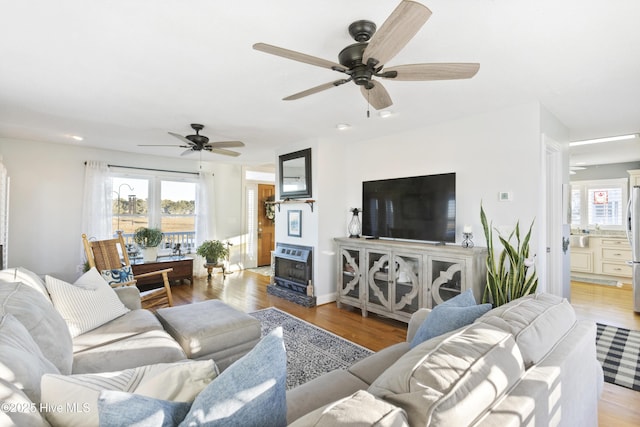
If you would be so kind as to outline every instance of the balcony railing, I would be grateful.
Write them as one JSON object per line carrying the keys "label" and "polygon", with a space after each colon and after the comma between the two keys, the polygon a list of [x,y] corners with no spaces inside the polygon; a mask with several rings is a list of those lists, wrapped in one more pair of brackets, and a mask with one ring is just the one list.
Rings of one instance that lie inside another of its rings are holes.
{"label": "balcony railing", "polygon": [[[159,247],[159,256],[170,256],[178,253],[178,247],[181,254],[186,254],[195,253],[196,248],[195,245],[195,232],[191,231],[192,232],[163,232],[163,239]],[[134,248],[137,246],[133,240],[133,233],[123,233],[124,240],[128,247]]]}

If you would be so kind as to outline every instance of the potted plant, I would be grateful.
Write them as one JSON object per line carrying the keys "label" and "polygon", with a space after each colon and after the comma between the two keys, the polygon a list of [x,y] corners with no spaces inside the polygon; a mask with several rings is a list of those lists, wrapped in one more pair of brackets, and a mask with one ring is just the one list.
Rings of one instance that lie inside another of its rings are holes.
{"label": "potted plant", "polygon": [[[533,224],[533,220],[527,233],[521,241],[519,226],[519,220],[516,224],[515,228],[506,238],[498,232],[498,237],[503,249],[497,259],[494,251],[492,225],[488,222],[481,204],[481,221],[487,243],[488,254],[487,259],[487,281],[482,303],[491,302],[495,308],[517,298],[536,292],[538,281],[535,269],[534,260],[530,255],[529,245]],[[516,240],[515,245],[511,242],[514,235]]]}
{"label": "potted plant", "polygon": [[163,234],[160,229],[154,228],[140,227],[135,230],[133,238],[134,242],[140,247],[143,253],[143,257],[144,261],[149,262],[155,261],[157,258],[158,247],[163,239]]}
{"label": "potted plant", "polygon": [[206,240],[196,249],[196,253],[201,256],[205,258],[208,264],[218,264],[220,260],[228,255],[228,250],[221,241],[217,240]]}

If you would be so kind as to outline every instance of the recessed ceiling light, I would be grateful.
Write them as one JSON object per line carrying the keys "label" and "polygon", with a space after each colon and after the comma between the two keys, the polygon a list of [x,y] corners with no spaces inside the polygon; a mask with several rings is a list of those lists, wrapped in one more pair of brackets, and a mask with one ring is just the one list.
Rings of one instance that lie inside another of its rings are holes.
{"label": "recessed ceiling light", "polygon": [[72,135],[71,138],[77,141],[83,141],[84,138],[80,136],[74,135]]}
{"label": "recessed ceiling light", "polygon": [[341,124],[337,124],[336,127],[339,130],[346,130],[350,128],[350,125],[345,123],[339,123]]}
{"label": "recessed ceiling light", "polygon": [[381,118],[386,118],[391,116],[392,114],[392,112],[388,110],[383,110],[378,113]]}
{"label": "recessed ceiling light", "polygon": [[633,139],[638,138],[638,134],[627,134],[629,135],[624,135],[600,138],[583,140],[570,142],[569,146],[576,146],[592,144],[600,143],[617,141]]}

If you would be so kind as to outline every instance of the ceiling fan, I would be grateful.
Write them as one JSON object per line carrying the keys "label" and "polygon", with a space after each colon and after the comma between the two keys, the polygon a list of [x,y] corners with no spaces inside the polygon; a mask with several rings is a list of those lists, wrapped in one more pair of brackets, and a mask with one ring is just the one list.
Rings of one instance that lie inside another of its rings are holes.
{"label": "ceiling fan", "polygon": [[209,142],[209,138],[198,133],[205,127],[201,124],[191,124],[192,130],[193,128],[197,134],[184,136],[173,132],[167,132],[171,135],[183,141],[186,145],[151,145],[143,144],[138,146],[173,146],[187,148],[181,155],[183,156],[195,152],[207,151],[218,154],[236,157],[240,155],[240,153],[225,148],[242,147],[246,144],[240,141],[227,141]]}
{"label": "ceiling fan", "polygon": [[353,22],[349,27],[349,32],[356,42],[343,49],[338,56],[339,64],[331,61],[264,43],[257,43],[252,46],[256,50],[332,70],[346,74],[345,78],[326,83],[283,98],[283,100],[294,100],[332,88],[352,81],[361,88],[361,92],[369,104],[376,109],[385,109],[393,104],[388,93],[380,81],[375,81],[373,77],[403,81],[418,81],[464,79],[473,77],[481,66],[477,63],[434,63],[401,65],[382,69],[415,35],[431,15],[431,11],[425,6],[413,0],[402,0],[378,30],[373,22],[365,20]]}

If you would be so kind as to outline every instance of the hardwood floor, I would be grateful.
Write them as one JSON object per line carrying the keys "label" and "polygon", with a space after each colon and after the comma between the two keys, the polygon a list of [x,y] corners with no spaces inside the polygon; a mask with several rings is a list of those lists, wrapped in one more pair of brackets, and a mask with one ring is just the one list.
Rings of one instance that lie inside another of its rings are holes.
{"label": "hardwood floor", "polygon": [[[221,273],[215,274],[211,280],[195,278],[193,286],[183,285],[172,287],[175,306],[216,298],[244,312],[250,312],[269,307],[275,307],[280,309],[370,349],[376,351],[405,339],[407,324],[371,314],[367,318],[363,318],[358,309],[338,308],[335,303],[327,304],[312,308],[306,308],[266,293],[269,277],[248,271],[240,271],[226,276],[223,281]],[[572,295],[571,302],[575,309],[578,317],[629,329],[640,330],[640,315],[633,313],[631,286],[616,287],[573,282],[571,287]],[[640,393],[629,389],[605,383],[599,406],[599,426],[640,426]]]}

